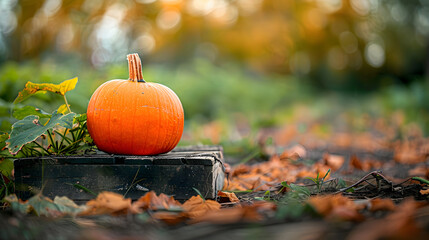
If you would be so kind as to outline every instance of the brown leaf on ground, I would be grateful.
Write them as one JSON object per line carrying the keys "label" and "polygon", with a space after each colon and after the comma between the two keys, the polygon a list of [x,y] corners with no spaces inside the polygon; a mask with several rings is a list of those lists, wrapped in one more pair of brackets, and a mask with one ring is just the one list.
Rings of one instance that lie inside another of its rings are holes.
{"label": "brown leaf on ground", "polygon": [[240,202],[236,195],[232,192],[228,192],[218,191],[219,202],[222,203],[229,202],[236,203]]}
{"label": "brown leaf on ground", "polygon": [[350,161],[349,165],[353,168],[358,169],[364,171],[368,171],[372,169],[377,169],[381,168],[383,164],[379,161],[372,159],[367,159],[363,160],[359,159],[356,155],[352,155],[350,159]]}
{"label": "brown leaf on ground", "polygon": [[312,165],[314,166],[312,167],[315,171],[316,176],[315,176],[316,178],[318,173],[320,178],[326,176],[325,179],[325,180],[329,179],[332,172],[333,171],[329,171],[330,169],[330,167],[326,165],[319,162],[316,163]]}
{"label": "brown leaf on ground", "polygon": [[250,171],[251,167],[248,165],[246,165],[242,164],[237,166],[232,170],[231,175],[232,177],[246,173],[248,173]]}
{"label": "brown leaf on ground", "polygon": [[350,159],[350,166],[352,166],[352,167],[360,170],[364,170],[364,167],[362,163],[358,157],[357,156],[353,154]]}
{"label": "brown leaf on ground", "polygon": [[151,214],[151,216],[152,218],[163,222],[169,225],[176,225],[179,223],[180,223],[187,219],[186,218],[182,212],[176,212],[162,211],[158,211],[160,212],[155,212]]}
{"label": "brown leaf on ground", "polygon": [[[291,163],[290,161],[282,161],[279,156],[273,155],[269,161],[253,165],[239,165],[232,170],[231,178],[225,182],[224,189],[222,190],[257,190],[264,191],[269,189],[278,183],[283,181],[294,182],[299,178],[311,177],[316,179],[318,172],[320,177],[325,175],[331,167],[322,162],[319,162],[310,166],[306,166],[302,164]],[[329,179],[329,175],[325,178],[325,179]]]}
{"label": "brown leaf on ground", "polygon": [[212,211],[205,213],[207,214],[200,215],[192,219],[190,223],[206,222],[218,224],[228,224],[240,222],[242,221],[247,222],[254,222],[261,221],[263,218],[258,212],[257,206],[250,205],[252,206],[247,206],[221,209],[217,211]]}
{"label": "brown leaf on ground", "polygon": [[341,168],[345,161],[343,156],[336,155],[325,153],[323,156],[323,160],[326,165],[328,166],[334,171],[339,170],[337,169]]}
{"label": "brown leaf on ground", "polygon": [[256,190],[267,190],[271,187],[269,186],[273,179],[270,177],[257,172],[250,172],[252,173],[247,173],[239,175],[231,179],[230,183],[228,183],[228,184],[224,190],[247,190],[251,189]]}
{"label": "brown leaf on ground", "polygon": [[78,215],[94,215],[109,214],[116,215],[127,214],[131,209],[131,199],[124,199],[122,195],[116,193],[110,192],[101,192],[96,199],[91,200],[86,203],[86,206],[88,206],[88,209]]}
{"label": "brown leaf on ground", "polygon": [[205,200],[203,199],[199,196],[193,196],[182,205],[182,207],[185,211],[185,215],[191,218],[195,218],[203,215],[208,213],[209,212],[219,210],[221,206],[218,202],[211,200]]}
{"label": "brown leaf on ground", "polygon": [[161,209],[168,210],[172,208],[180,208],[181,206],[180,202],[176,201],[172,196],[168,196],[162,193],[161,193],[158,197],[154,191],[150,191],[133,203],[132,206],[133,212],[138,213],[148,209],[153,210],[157,210]]}
{"label": "brown leaf on ground", "polygon": [[422,166],[418,166],[408,171],[408,174],[411,176],[421,176],[427,178],[425,179],[429,179],[429,167],[421,165]]}
{"label": "brown leaf on ground", "polygon": [[420,190],[420,194],[422,195],[426,195],[429,194],[429,189],[423,189],[425,190]]}
{"label": "brown leaf on ground", "polygon": [[294,146],[283,151],[283,153],[279,156],[281,160],[288,159],[296,160],[297,159],[301,158],[305,158],[307,154],[307,150],[301,145],[294,145]]}
{"label": "brown leaf on ground", "polygon": [[353,230],[347,238],[351,240],[370,239],[428,239],[428,232],[424,232],[422,228],[416,223],[414,216],[421,204],[413,200],[406,200],[398,206],[394,212],[382,219],[374,220],[363,223]]}
{"label": "brown leaf on ground", "polygon": [[371,205],[370,206],[370,211],[374,212],[377,211],[391,211],[395,210],[396,206],[391,199],[387,199],[375,198],[370,201]]}
{"label": "brown leaf on ground", "polygon": [[406,141],[404,142],[399,144],[395,147],[394,154],[394,160],[397,162],[404,164],[414,164],[423,162],[426,160],[427,154],[423,151],[421,151],[419,144],[415,142],[410,141]]}
{"label": "brown leaf on ground", "polygon": [[361,221],[365,218],[358,212],[359,208],[355,203],[348,198],[338,194],[336,195],[312,196],[308,201],[308,203],[315,208],[318,213],[329,219],[336,219],[352,221]]}

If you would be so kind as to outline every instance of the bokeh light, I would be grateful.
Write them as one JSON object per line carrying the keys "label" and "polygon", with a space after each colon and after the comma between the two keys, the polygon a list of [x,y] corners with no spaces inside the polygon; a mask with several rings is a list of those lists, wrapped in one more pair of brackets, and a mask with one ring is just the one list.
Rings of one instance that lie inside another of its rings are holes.
{"label": "bokeh light", "polygon": [[429,33],[429,5],[427,1],[377,0],[313,0],[301,1],[251,0],[131,0],[123,1],[115,0],[103,1],[85,0],[67,1],[57,0],[29,1],[5,0],[0,3],[0,62],[60,56],[78,56],[96,68],[123,61],[123,56],[130,51],[144,54],[146,62],[166,62],[173,65],[192,61],[196,56],[217,64],[234,62],[261,74],[273,74],[296,75],[314,82],[322,83],[324,88],[351,86],[350,73],[357,78],[372,77],[374,88],[387,82],[398,82],[393,78],[386,80],[385,72],[391,72],[403,82],[413,82],[413,75],[426,71],[424,65]]}

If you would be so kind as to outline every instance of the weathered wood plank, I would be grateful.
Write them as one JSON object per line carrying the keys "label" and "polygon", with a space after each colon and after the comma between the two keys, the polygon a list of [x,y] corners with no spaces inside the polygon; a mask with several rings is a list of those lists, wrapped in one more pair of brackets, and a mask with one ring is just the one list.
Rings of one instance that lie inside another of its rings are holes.
{"label": "weathered wood plank", "polygon": [[60,157],[48,157],[19,159],[15,161],[15,181],[18,197],[25,200],[42,189],[44,195],[52,198],[56,196],[66,196],[78,202],[86,201],[94,197],[77,186],[81,186],[96,194],[102,191],[111,191],[119,193],[133,199],[137,199],[148,191],[152,190],[158,193],[163,193],[174,196],[177,200],[185,200],[196,194],[193,188],[198,189],[206,198],[211,199],[215,198],[218,190],[222,190],[224,178],[222,149],[218,147],[197,148],[193,149],[188,147],[184,149],[178,148],[169,153],[155,156],[134,156],[99,154],[84,156]]}

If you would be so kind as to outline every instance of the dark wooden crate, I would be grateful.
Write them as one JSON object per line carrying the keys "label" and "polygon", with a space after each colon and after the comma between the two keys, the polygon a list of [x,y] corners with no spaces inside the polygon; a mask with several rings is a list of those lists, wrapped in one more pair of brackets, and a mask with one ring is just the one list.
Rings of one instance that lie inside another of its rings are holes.
{"label": "dark wooden crate", "polygon": [[148,191],[154,190],[157,194],[162,193],[174,196],[177,200],[185,200],[196,194],[193,188],[198,189],[205,198],[212,199],[216,197],[217,191],[222,189],[224,181],[223,157],[222,148],[217,146],[199,146],[197,147],[185,147],[177,148],[168,153],[154,156],[142,156],[112,155],[103,153],[80,156],[50,156],[35,158],[27,158],[15,160],[15,176],[16,192],[19,198],[25,200],[41,190],[44,195],[51,198],[58,196],[66,196],[77,202],[86,202],[95,196],[79,187],[81,186],[95,193],[103,191],[110,191],[122,194],[128,198],[137,199]]}

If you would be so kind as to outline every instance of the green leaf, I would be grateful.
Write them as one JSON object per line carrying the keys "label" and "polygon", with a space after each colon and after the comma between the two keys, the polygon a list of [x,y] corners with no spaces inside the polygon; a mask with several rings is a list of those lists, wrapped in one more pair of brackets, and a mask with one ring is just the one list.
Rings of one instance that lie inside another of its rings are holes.
{"label": "green leaf", "polygon": [[73,120],[75,113],[70,113],[66,115],[60,114],[54,111],[51,118],[49,120],[45,125],[40,124],[38,116],[28,116],[21,120],[13,124],[11,133],[10,138],[6,141],[6,145],[9,150],[11,154],[15,154],[26,144],[35,140],[44,133],[48,130],[58,127],[64,127],[70,129],[72,128]]}
{"label": "green leaf", "polygon": [[347,183],[342,179],[340,178],[338,181],[338,183],[336,187],[338,189],[344,188],[347,187]]}
{"label": "green leaf", "polygon": [[12,194],[5,197],[4,200],[10,204],[13,211],[23,213],[28,213],[30,209],[30,207],[28,203],[26,202],[20,202],[15,194]]}
{"label": "green leaf", "polygon": [[[68,110],[68,108],[66,104],[62,104],[57,110],[58,113],[65,114]],[[69,104],[68,106],[70,106]]]}
{"label": "green leaf", "polygon": [[306,177],[304,178],[307,179],[308,179],[312,181],[316,184],[320,183],[319,182],[319,179],[318,178]]}
{"label": "green leaf", "polygon": [[95,196],[97,196],[97,194],[85,187],[81,185],[77,184],[73,184],[72,186],[87,193],[91,194]]}
{"label": "green leaf", "polygon": [[14,110],[13,115],[13,117],[19,120],[21,120],[30,115],[33,115],[38,116],[41,118],[48,118],[52,116],[48,113],[40,109],[36,108],[32,106],[27,106]]}
{"label": "green leaf", "polygon": [[37,194],[29,199],[28,202],[19,201],[16,195],[12,194],[4,198],[7,202],[11,204],[13,211],[17,211],[23,213],[27,213],[32,212],[39,216],[43,215],[48,216],[58,216],[58,213],[65,214],[75,215],[87,209],[86,205],[79,206],[67,197],[55,197],[54,201],[40,194]]}
{"label": "green leaf", "polygon": [[[83,142],[88,144],[92,144],[94,142],[92,138],[89,134],[86,134],[83,139]],[[89,146],[88,146],[89,147],[88,149],[92,148]]]}
{"label": "green leaf", "polygon": [[0,135],[0,149],[3,149],[4,148],[6,144],[6,140],[9,138],[9,134],[8,133],[4,133]]}
{"label": "green leaf", "polygon": [[281,184],[281,186],[285,187],[289,187],[288,183],[286,182],[288,181],[282,181]]}
{"label": "green leaf", "polygon": [[429,186],[429,181],[420,177],[412,177],[413,180],[420,181],[422,183],[428,184]]}
{"label": "green leaf", "polygon": [[330,173],[331,169],[328,169],[328,170],[325,175],[322,179],[323,182],[328,175]]}
{"label": "green leaf", "polygon": [[294,191],[305,195],[307,196],[310,196],[311,194],[307,187],[303,186],[301,186],[291,183],[289,186],[293,192]]}
{"label": "green leaf", "polygon": [[32,197],[28,200],[28,204],[32,207],[38,216],[43,215],[49,215],[49,213],[51,213],[55,211],[60,211],[60,210],[56,204],[50,199],[40,194],[36,194],[36,195]]}
{"label": "green leaf", "polygon": [[74,117],[74,123],[82,123],[86,121],[87,119],[87,114],[85,113],[83,114],[79,114]]}
{"label": "green leaf", "polygon": [[203,200],[204,202],[205,200],[205,198],[204,197],[199,190],[193,187],[192,188]]}
{"label": "green leaf", "polygon": [[57,206],[60,212],[63,213],[73,215],[75,215],[87,209],[87,206],[85,205],[80,206],[67,197],[64,197],[66,196],[60,197],[56,196],[54,199],[54,202]]}
{"label": "green leaf", "polygon": [[305,213],[309,213],[311,209],[309,209],[307,204],[304,204],[298,201],[291,201],[287,203],[289,204],[282,204],[278,206],[278,209],[276,213],[276,217],[279,219],[291,218],[292,219],[299,219],[303,217]]}
{"label": "green leaf", "polygon": [[59,84],[43,83],[38,84],[38,83],[27,82],[24,89],[20,92],[14,102],[14,103],[18,103],[24,101],[24,100],[38,92],[45,91],[47,91],[55,93],[64,96],[66,92],[67,92],[74,89],[78,81],[78,80],[77,76],[75,78],[67,80]]}
{"label": "green leaf", "polygon": [[12,174],[11,174],[14,167],[13,162],[13,161],[14,160],[5,158],[1,160],[0,161],[0,173],[9,178],[10,178]]}

